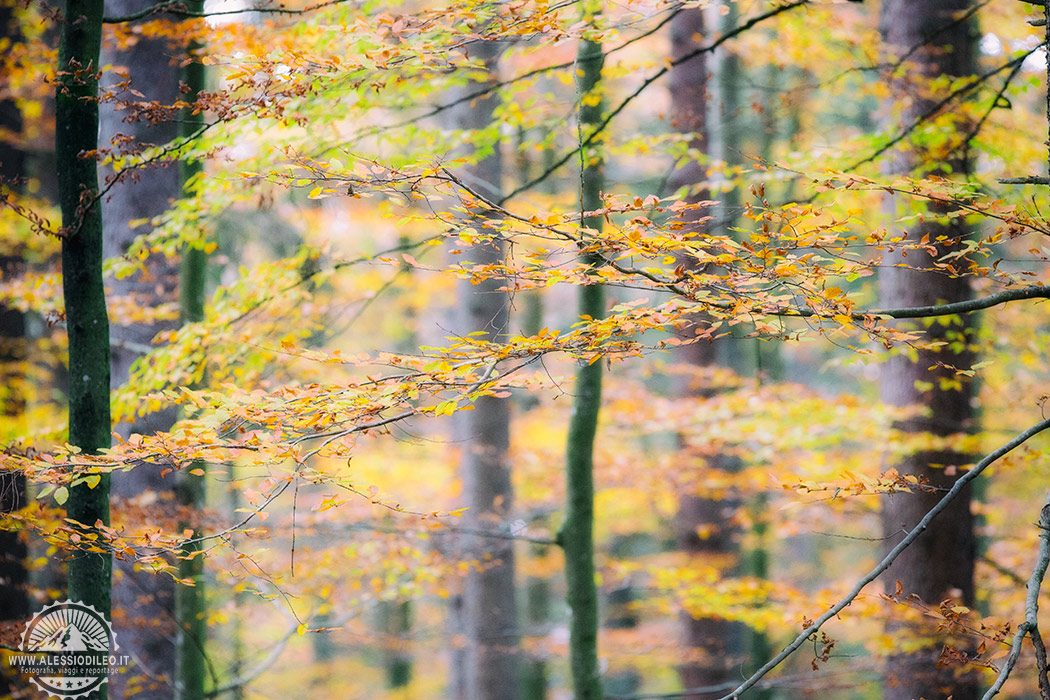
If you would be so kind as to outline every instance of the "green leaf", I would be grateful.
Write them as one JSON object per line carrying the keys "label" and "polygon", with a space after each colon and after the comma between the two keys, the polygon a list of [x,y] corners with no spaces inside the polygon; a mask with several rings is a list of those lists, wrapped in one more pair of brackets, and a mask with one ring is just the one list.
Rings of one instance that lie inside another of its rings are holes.
{"label": "green leaf", "polygon": [[64,505],[68,498],[68,491],[67,487],[63,486],[57,489],[54,493],[54,499],[58,505]]}

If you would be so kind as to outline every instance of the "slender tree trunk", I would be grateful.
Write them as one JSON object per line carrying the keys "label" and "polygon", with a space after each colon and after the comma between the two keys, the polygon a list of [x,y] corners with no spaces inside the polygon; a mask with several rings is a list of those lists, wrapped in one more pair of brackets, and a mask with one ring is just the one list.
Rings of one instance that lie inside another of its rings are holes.
{"label": "slender tree trunk", "polygon": [[[35,191],[34,196],[55,205],[59,202],[56,171],[55,132],[51,129],[41,129],[31,138],[22,130],[19,141],[20,152],[16,158],[0,155],[4,176],[22,175]],[[55,592],[68,590],[68,566],[62,559],[49,554],[50,545],[41,538],[30,537],[26,543],[28,561],[43,561],[43,565],[29,570],[26,584],[30,591]],[[33,359],[46,363],[48,376],[40,380],[35,389],[44,400],[60,405],[68,402],[68,371],[62,348],[48,342],[46,352]],[[53,47],[61,38],[62,22],[50,22],[36,40]],[[22,320],[29,323],[26,328],[27,352],[36,352],[39,347],[35,342],[41,338],[31,322],[32,316],[23,314]],[[55,97],[52,93],[42,97],[42,115],[55,115]],[[30,481],[25,483],[27,503],[35,500],[37,485]],[[12,39],[17,41],[16,35],[20,27],[7,25],[12,32]],[[47,265],[57,265],[53,257]]]}
{"label": "slender tree trunk", "polygon": [[[523,635],[534,638],[544,636],[549,632],[551,608],[551,588],[549,578],[542,576],[528,576],[524,585],[523,624],[524,628]],[[539,648],[534,651],[523,651],[520,672],[521,700],[546,700],[548,691],[548,665],[545,651]],[[518,295],[519,327],[522,335],[527,337],[537,335],[544,326],[544,298],[542,289],[533,289]],[[518,184],[530,181],[532,176],[532,163],[523,142],[525,134],[519,131],[519,140],[516,150],[518,157]],[[517,405],[524,414],[540,405],[538,397],[529,392],[522,392],[517,398]],[[545,553],[546,546],[533,544],[530,548],[532,555],[541,556]],[[552,177],[544,183],[548,194],[554,194],[555,190]],[[552,150],[544,150],[544,158],[549,158]],[[537,524],[543,518],[538,518],[532,521]]]}
{"label": "slender tree trunk", "polygon": [[409,685],[412,679],[412,659],[406,647],[412,623],[412,605],[410,601],[380,601],[376,609],[375,625],[381,641],[382,664],[385,676],[385,687],[389,689],[403,688]]}
{"label": "slender tree trunk", "polygon": [[[16,310],[0,308],[0,383],[0,418],[20,424],[19,417],[27,408],[19,392],[20,381],[15,378],[16,365],[27,360],[24,315]],[[28,578],[25,563],[27,549],[19,531],[2,530],[0,534],[0,622],[25,620],[31,614],[27,588]],[[0,473],[0,514],[14,513],[26,505],[25,479],[21,474]],[[0,698],[24,688],[10,667],[3,664],[0,668]],[[11,269],[4,258],[0,258],[0,268],[6,273]],[[6,148],[0,151],[0,159],[5,156]]]}
{"label": "slender tree trunk", "polygon": [[[972,75],[975,69],[974,24],[955,20],[971,6],[968,0],[884,0],[879,24],[888,58],[894,59],[908,50],[911,69],[890,80],[894,98],[904,101],[899,124],[910,124],[936,102],[928,83],[934,79]],[[882,367],[880,387],[882,401],[895,406],[922,405],[925,414],[899,423],[896,428],[905,432],[949,436],[974,430],[973,384],[943,364],[965,370],[972,366],[973,319],[966,315],[947,324],[933,323],[923,332],[925,342],[947,341],[940,351],[920,350],[914,359],[897,353]],[[916,595],[933,608],[946,598],[973,607],[975,542],[970,491],[963,493],[895,563],[884,578],[891,593],[900,580],[905,595]],[[885,255],[880,280],[880,303],[884,306],[910,306],[961,301],[972,295],[967,278],[951,276],[931,269],[938,258],[952,250],[952,243],[937,245],[933,255],[921,251],[895,252]],[[969,455],[953,451],[920,451],[907,456],[893,466],[902,474],[917,475],[938,491],[894,495],[885,500],[882,516],[886,547],[892,547],[904,531],[909,531],[958,476],[951,466],[969,463]],[[977,696],[978,687],[973,676],[958,676],[950,665],[938,670],[937,661],[944,639],[940,639],[923,653],[890,659],[884,693],[886,700],[910,700],[914,698],[966,700]],[[970,234],[963,220],[944,226],[935,222],[920,223],[906,232],[908,241],[917,242],[925,236],[935,242],[941,235],[958,244]],[[896,151],[886,165],[887,174],[905,174],[930,163],[929,157],[917,146]],[[942,172],[969,173],[970,164],[955,157],[943,165]],[[934,628],[915,630],[936,637]]]}
{"label": "slender tree trunk", "polygon": [[[20,389],[27,378],[17,379],[20,372],[18,365],[28,360],[27,341],[24,315],[17,310],[0,307],[0,418],[23,426],[25,421],[19,419],[28,407]],[[29,617],[28,577],[25,564],[27,549],[20,532],[3,530],[0,534],[0,621],[20,621]],[[0,473],[0,514],[16,512],[26,505],[26,484],[23,474]],[[24,175],[25,159],[21,144],[0,140],[0,173],[6,190],[19,177]],[[14,99],[0,100],[0,128],[18,137],[22,130],[22,118]],[[16,45],[21,40],[21,33],[10,4],[0,5],[0,35]],[[26,692],[12,669],[6,666],[0,667],[0,697],[18,692]],[[17,256],[0,255],[0,276],[11,277],[19,261]]]}
{"label": "slender tree trunk", "polygon": [[[395,689],[410,685],[413,676],[412,657],[410,650],[413,609],[412,600],[379,600],[377,604],[374,625],[378,637],[383,640],[381,653],[387,688]],[[419,351],[419,341],[417,336],[418,314],[413,303],[407,300],[400,302],[407,305],[400,318],[401,326],[396,347],[399,352],[414,353]],[[414,267],[405,260],[399,271],[404,281],[403,288],[410,291],[421,282],[415,278]],[[411,239],[407,236],[399,236],[398,244],[403,247],[408,245]],[[393,527],[393,518],[383,518],[383,522]]]}
{"label": "slender tree trunk", "polygon": [[[466,643],[461,691],[468,700],[516,700],[518,692],[520,632],[517,617],[513,540],[493,538],[474,538],[467,552],[482,563],[480,570],[472,570],[465,578],[461,610],[462,628]],[[462,448],[459,469],[469,507],[465,520],[471,529],[504,532],[513,507],[513,491],[507,453],[509,446],[510,401],[505,398],[481,397],[473,410],[456,414],[456,437]],[[506,294],[498,291],[504,282],[493,278],[476,285],[464,280],[458,284],[456,330],[463,334],[485,330],[484,339],[493,340],[508,333],[509,308]],[[485,197],[498,199],[504,177],[502,160],[498,144],[489,155],[460,172],[466,184]],[[491,125],[498,98],[493,94],[464,103],[449,116],[450,124],[459,129],[479,131]],[[504,257],[504,244],[498,239],[487,244],[472,246],[465,254],[467,264],[498,264]],[[495,42],[482,42],[471,47],[471,56],[485,63],[491,83],[497,79],[497,62],[502,48]],[[468,83],[467,90],[476,90],[482,83]],[[485,217],[487,213],[481,210],[474,215]]]}
{"label": "slender tree trunk", "polygon": [[[526,637],[543,637],[549,632],[551,621],[551,588],[549,579],[544,576],[528,576],[525,583],[524,621]],[[545,650],[538,649],[523,654],[521,673],[521,700],[546,700],[548,692],[548,664]],[[534,336],[542,330],[544,313],[543,290],[534,289],[525,293],[520,324],[522,336]],[[539,405],[539,399],[531,393],[522,395],[518,403],[523,412],[528,412]],[[532,555],[544,556],[546,545],[531,545]],[[538,525],[545,518],[537,518],[532,521]],[[528,176],[525,171],[522,182],[528,181]]]}
{"label": "slender tree trunk", "polygon": [[[240,678],[244,672],[245,668],[244,619],[247,615],[248,604],[246,604],[249,594],[242,590],[235,589],[232,594],[233,612],[229,638],[230,660],[227,678]],[[238,469],[235,463],[230,463],[227,468],[229,475],[229,483],[226,496],[228,513],[232,516],[242,507],[241,493],[238,487]],[[245,686],[239,683],[228,695],[228,700],[244,700],[246,695]],[[312,634],[313,638],[328,638],[327,634]]]}
{"label": "slender tree trunk", "polygon": [[[177,700],[204,700],[207,669],[206,642],[207,631],[204,562],[200,542],[184,546],[179,564],[179,577],[184,582],[192,582],[192,586],[182,582],[175,589],[175,615],[177,630],[175,638],[176,696]],[[205,290],[207,255],[202,247],[190,245],[184,249],[180,269],[180,319],[182,324],[199,323],[205,321]],[[196,462],[191,469],[183,469],[176,474],[176,499],[181,514],[179,530],[192,530],[194,538],[201,535],[199,516],[206,506],[205,462]],[[183,81],[188,89],[185,98],[191,105],[205,87],[205,67],[194,55],[190,57],[182,72]],[[204,115],[189,108],[181,114],[180,136],[191,138],[204,122]],[[199,160],[188,160],[181,163],[181,185],[186,186],[203,174],[203,163]],[[204,8],[204,0],[189,0],[186,5],[190,11],[201,12]],[[188,47],[192,53],[201,47],[195,44]]]}
{"label": "slender tree trunk", "polygon": [[[525,617],[527,628],[526,634],[538,637],[545,635],[549,631],[550,621],[551,595],[550,584],[545,577],[529,576],[525,586]],[[528,654],[523,660],[521,672],[521,700],[546,700],[548,693],[548,666],[546,658],[542,652]]]}
{"label": "slender tree trunk", "polygon": [[[65,237],[62,242],[63,288],[69,344],[70,393],[69,398],[69,440],[86,453],[93,453],[111,445],[109,327],[102,273],[102,222],[100,208],[95,200],[99,189],[96,160],[83,154],[96,152],[98,135],[98,70],[103,8],[101,0],[70,0],[67,6],[59,54],[59,74],[56,99],[56,154],[60,204]],[[94,606],[103,615],[109,616],[112,557],[109,552],[73,552],[69,565],[69,598]],[[84,530],[100,536],[94,525],[109,523],[109,475],[102,475],[93,489],[85,482],[70,489],[66,508],[68,517],[81,524]],[[99,700],[107,698],[107,689],[104,683],[94,695]]]}
{"label": "slender tree trunk", "polygon": [[[569,659],[575,700],[599,700],[603,695],[598,663],[598,598],[594,557],[594,447],[601,404],[602,380],[602,362],[600,358],[592,362],[581,362],[577,375],[572,413],[568,429],[566,456],[566,514],[558,539],[564,551],[569,605],[571,610]],[[580,129],[585,139],[601,119],[603,103],[586,99],[599,87],[604,59],[601,44],[588,40],[580,40],[577,54],[577,91],[580,99],[579,116]],[[600,209],[604,174],[604,161],[599,148],[587,148],[583,154],[580,201],[581,213]],[[604,288],[595,282],[579,288],[578,316],[599,319],[605,316]],[[582,221],[580,236],[589,237],[587,228],[600,233],[603,221],[601,216],[587,216]],[[584,5],[584,21],[592,23],[602,7],[592,0]],[[598,255],[586,254],[581,259],[586,265],[599,265]]]}
{"label": "slender tree trunk", "polygon": [[[18,370],[11,366],[27,360],[25,318],[18,310],[0,307],[0,415],[9,420],[17,420],[26,408],[25,398],[19,393],[19,385],[16,379]],[[29,616],[29,603],[25,587],[27,580],[24,562],[26,550],[18,532],[1,531],[0,536],[0,620],[18,620]],[[19,177],[24,175],[25,159],[21,144],[0,140],[0,173],[6,189]],[[0,513],[10,513],[25,506],[25,481],[22,475],[0,473]],[[22,132],[22,118],[14,99],[0,100],[0,128],[17,136]],[[11,5],[0,6],[0,35],[14,44],[22,39]],[[19,257],[0,254],[0,275],[7,278],[15,271]],[[5,679],[0,675],[0,696],[5,693]]]}
{"label": "slender tree trunk", "polygon": [[[169,698],[174,677],[174,583],[170,577],[135,569],[134,561],[116,561],[113,586],[114,626],[122,645],[130,651],[135,663],[126,674],[117,674],[109,681],[115,697],[136,697],[143,700]],[[121,256],[146,228],[132,228],[129,222],[161,215],[179,193],[178,173],[174,167],[146,169],[115,184],[101,203],[105,233],[103,252],[106,258]],[[122,48],[106,44],[101,51],[101,63],[121,67],[130,78],[130,88],[146,95],[139,99],[112,86],[120,80],[112,77],[102,89],[118,91],[118,99],[156,100],[167,105],[179,96],[179,68],[171,63],[171,52],[165,40],[141,38]],[[163,255],[154,255],[145,261],[145,271],[108,282],[111,294],[131,298],[142,308],[154,308],[175,301],[178,275],[175,265]],[[132,366],[159,331],[174,329],[175,321],[114,324],[112,330],[111,385],[114,390],[127,383]],[[125,121],[130,112],[105,103],[100,110],[102,147],[107,147],[118,134],[135,139],[131,144],[161,144],[171,141],[178,132],[173,122]],[[173,513],[173,479],[163,479],[159,466],[139,464],[133,471],[113,476],[114,504],[131,501],[147,494],[157,495],[159,507]],[[175,409],[166,409],[114,427],[123,436],[167,430],[175,423]],[[106,0],[107,13],[126,14],[152,6],[152,0]]]}
{"label": "slender tree trunk", "polygon": [[[741,654],[746,628],[741,624],[710,617],[695,618],[683,612],[683,642],[691,657],[678,669],[683,685],[688,688],[720,684],[737,677],[732,656]],[[693,560],[716,559],[722,563],[738,554],[737,535],[730,522],[739,504],[732,498],[714,499],[695,493],[688,486],[680,498],[675,525],[677,546]],[[712,149],[708,116],[723,117],[725,108],[734,109],[734,86],[727,85],[729,101],[715,100],[709,91],[712,82],[705,57],[700,55],[674,67],[671,73],[672,125],[678,131],[695,134],[690,147],[702,153],[711,153]],[[704,9],[690,8],[679,13],[671,23],[672,60],[677,60],[699,47],[705,30]],[[719,454],[706,456],[694,454],[683,436],[678,447],[685,464],[693,465],[688,473],[696,476],[702,473],[737,470],[739,466],[735,458]],[[703,165],[693,161],[678,169],[668,182],[672,189],[691,188],[685,200],[692,202],[708,199],[708,191],[697,186],[708,178]],[[720,344],[701,342],[679,347],[676,360],[696,367],[708,367],[723,363]],[[707,210],[693,210],[686,222],[692,232],[702,233],[707,225],[702,219],[712,214]],[[721,151],[728,158],[734,132],[733,127],[722,126]],[[690,385],[680,388],[682,395],[702,396],[710,392],[707,388]],[[723,65],[723,81],[735,80],[733,65]],[[727,213],[734,205],[730,200],[720,207]],[[695,266],[695,260],[683,258],[682,263],[689,267]]]}

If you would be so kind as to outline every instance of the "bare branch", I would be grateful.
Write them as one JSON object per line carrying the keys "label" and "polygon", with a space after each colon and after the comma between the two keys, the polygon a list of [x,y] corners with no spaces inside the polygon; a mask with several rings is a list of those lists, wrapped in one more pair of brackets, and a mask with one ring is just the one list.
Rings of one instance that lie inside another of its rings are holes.
{"label": "bare branch", "polygon": [[209,12],[194,12],[187,9],[183,0],[166,0],[131,14],[119,16],[103,18],[103,24],[114,24],[130,22],[145,18],[158,13],[170,14],[178,18],[206,18],[250,13],[296,15],[307,14],[328,7],[344,3],[349,0],[328,0],[300,9],[293,9],[281,7],[240,8],[232,10]]}
{"label": "bare branch", "polygon": [[1018,626],[1010,652],[996,680],[981,700],[989,700],[998,694],[1018,661],[1025,636],[1030,636],[1039,658],[1039,687],[1042,700],[1050,700],[1050,682],[1047,677],[1046,658],[1046,651],[1038,629],[1038,601],[1040,589],[1047,569],[1050,564],[1050,493],[1048,493],[1037,525],[1040,530],[1040,543],[1037,560],[1027,584],[1027,594],[1025,608],[1025,620]]}
{"label": "bare branch", "polygon": [[[932,521],[973,481],[990,465],[1041,432],[1050,428],[1050,418],[1030,427],[988,455],[970,470],[960,477],[946,494],[898,544],[888,553],[884,559],[854,585],[847,595],[817,618],[812,625],[800,632],[791,643],[731,692],[718,700],[736,700],[745,691],[754,686],[768,673],[791,655],[818,631],[827,622],[849,606],[865,587],[885,572],[901,553],[911,545],[929,526]],[[1043,545],[1050,548],[1050,542],[1044,538]],[[1049,510],[1044,506],[1044,513]],[[1030,588],[1029,596],[1033,595]]]}
{"label": "bare branch", "polygon": [[1050,185],[1050,178],[1042,176],[1026,176],[1022,177],[998,178],[998,182],[1001,184],[1018,185]]}

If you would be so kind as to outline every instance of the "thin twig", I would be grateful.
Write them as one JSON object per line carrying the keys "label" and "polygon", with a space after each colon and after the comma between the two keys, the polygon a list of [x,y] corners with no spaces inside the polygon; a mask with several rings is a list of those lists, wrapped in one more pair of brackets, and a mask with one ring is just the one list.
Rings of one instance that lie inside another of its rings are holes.
{"label": "thin twig", "polygon": [[543,182],[555,171],[567,163],[574,155],[590,145],[602,134],[610,122],[651,85],[669,72],[674,67],[703,54],[713,52],[724,43],[768,19],[790,10],[808,4],[810,0],[795,0],[756,16],[728,32],[709,44],[698,48],[669,63],[643,81],[641,85],[626,97],[614,108],[608,112],[604,117],[579,145],[561,156],[536,177],[513,190],[499,200],[499,204],[503,204],[519,194]]}
{"label": "thin twig", "polygon": [[933,117],[951,103],[975,89],[991,78],[1005,70],[1021,64],[1031,55],[1043,47],[1046,43],[1041,43],[1036,46],[1015,57],[1003,64],[985,73],[975,76],[967,83],[952,91],[892,138],[869,155],[855,162],[842,170],[847,171],[852,171],[875,160],[884,153],[893,148],[909,136],[913,131]]}

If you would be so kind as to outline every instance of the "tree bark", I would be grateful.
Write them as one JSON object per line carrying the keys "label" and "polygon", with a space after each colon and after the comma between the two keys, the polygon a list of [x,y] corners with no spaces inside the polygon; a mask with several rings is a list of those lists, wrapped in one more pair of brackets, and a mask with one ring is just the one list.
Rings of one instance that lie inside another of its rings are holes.
{"label": "tree bark", "polygon": [[[461,608],[462,626],[466,647],[460,658],[463,664],[462,693],[469,700],[516,700],[518,693],[520,631],[517,618],[514,548],[511,539],[475,538],[467,550],[471,558],[480,559],[480,570],[471,570],[465,578]],[[508,460],[510,409],[509,398],[479,397],[475,409],[455,414],[455,436],[461,447],[459,471],[469,508],[464,516],[471,529],[504,532],[513,507],[513,491]],[[508,332],[509,309],[507,295],[499,290],[504,281],[489,278],[476,286],[465,280],[458,283],[455,328],[462,334],[485,330],[483,339],[494,340]],[[498,143],[489,155],[460,171],[465,184],[487,198],[498,199],[502,188],[503,164]],[[476,131],[490,127],[498,97],[494,92],[450,110],[449,123],[457,129]],[[502,48],[496,42],[482,42],[471,46],[471,55],[485,64],[489,77],[487,81],[470,83],[463,89],[474,90],[497,79],[497,62]],[[464,252],[464,264],[497,264],[504,259],[504,243],[498,238],[490,243],[472,246]],[[479,210],[473,214],[483,218],[488,214]]]}
{"label": "tree bark", "polygon": [[[900,77],[889,78],[893,99],[903,102],[899,125],[911,123],[936,103],[928,84],[934,78],[968,76],[975,72],[975,26],[956,20],[972,6],[969,0],[888,0],[882,3],[880,28],[886,54],[891,61],[909,51],[908,62],[913,65]],[[949,343],[942,350],[920,350],[914,360],[897,353],[883,366],[880,376],[880,399],[892,406],[922,405],[925,414],[896,424],[898,430],[941,437],[974,431],[974,384],[943,364],[965,370],[973,366],[973,319],[967,314],[945,324],[933,323],[923,332],[923,341]],[[971,607],[975,604],[974,577],[975,537],[969,490],[954,501],[917,541],[899,557],[883,579],[891,593],[899,580],[905,595],[918,595],[926,605],[936,608],[946,598]],[[934,263],[970,234],[962,219],[945,226],[935,222],[920,223],[907,231],[907,241],[948,236],[950,243],[935,245],[936,253],[895,251],[884,256],[880,281],[880,304],[886,307],[911,306],[968,300],[972,293],[967,279],[932,270]],[[893,546],[910,530],[956,480],[957,474],[947,467],[970,463],[970,456],[956,451],[916,451],[893,465],[902,474],[916,475],[938,491],[891,495],[883,504],[882,519],[887,548]],[[935,639],[932,646],[910,658],[900,655],[890,660],[884,692],[885,700],[910,700],[914,698],[966,700],[977,697],[978,686],[973,676],[961,676],[950,665],[936,669],[939,653],[946,640],[928,626],[913,630]],[[899,149],[890,156],[884,168],[887,174],[906,174],[921,166],[933,166],[943,174],[970,172],[970,164],[955,155],[941,166],[917,145]]]}
{"label": "tree bark", "polygon": [[[695,158],[696,153],[712,153],[710,116],[721,119],[725,105],[710,93],[711,77],[706,56],[701,54],[674,67],[671,72],[671,126],[679,132],[693,134],[690,161],[673,173],[668,184],[672,190],[689,187],[685,200],[691,203],[709,199],[709,193],[702,185],[707,179],[706,169]],[[691,657],[678,668],[685,689],[720,684],[738,677],[732,656],[740,654],[745,630],[744,625],[713,617],[696,618],[683,611],[681,615],[683,642]],[[729,522],[740,504],[731,498],[715,499],[687,491],[680,495],[675,521],[676,546],[692,560],[733,558],[739,552],[735,532]],[[676,61],[698,48],[705,31],[704,9],[690,8],[680,12],[671,23],[671,58]],[[701,342],[679,347],[674,355],[677,361],[695,367],[709,367],[724,363],[723,348],[717,343]],[[737,461],[724,455],[705,456],[694,452],[682,435],[679,439],[679,450],[692,472],[730,471],[738,468]],[[688,231],[704,234],[709,225],[703,218],[713,215],[710,210],[691,210],[685,215]],[[689,383],[679,388],[681,396],[704,396],[710,390]],[[727,157],[733,130],[722,127],[722,151]],[[691,269],[697,261],[684,257],[680,262]],[[726,213],[733,205],[729,201],[720,208]],[[731,79],[734,66],[728,66],[730,74],[721,78]],[[686,699],[703,696],[685,694]],[[712,102],[720,109],[711,109]]]}
{"label": "tree bark", "polygon": [[[65,235],[62,244],[63,286],[69,349],[69,441],[88,454],[110,446],[110,350],[109,325],[102,274],[103,228],[100,207],[95,200],[99,189],[96,161],[93,155],[97,147],[99,119],[97,78],[103,10],[102,0],[68,0],[59,53],[56,105],[56,157],[60,204]],[[74,551],[69,562],[69,598],[91,605],[99,612],[109,617],[112,557],[109,552]],[[70,489],[66,507],[68,517],[96,536],[101,536],[95,525],[109,525],[109,475],[102,475],[94,488],[83,482]],[[94,694],[98,700],[108,697],[105,683]]]}
{"label": "tree bark", "polygon": [[[575,700],[598,700],[603,696],[598,661],[598,593],[595,579],[594,546],[594,447],[601,404],[602,382],[602,359],[583,360],[578,370],[572,412],[568,429],[566,456],[566,514],[558,539],[564,551],[569,605],[571,610],[569,659]],[[604,59],[601,43],[581,39],[577,52],[577,90],[580,101],[579,114],[580,129],[585,138],[600,122],[603,109],[602,102],[592,103],[585,98],[599,87]],[[604,161],[600,149],[592,147],[584,150],[581,178],[580,213],[601,209],[601,192],[604,182]],[[605,294],[602,285],[594,283],[579,287],[578,316],[599,319],[605,317]],[[586,228],[600,233],[603,223],[602,216],[587,216],[582,219],[581,238],[589,236]],[[584,5],[584,21],[592,24],[601,4],[591,1]],[[599,265],[599,256],[585,253],[580,260],[591,267]]]}
{"label": "tree bark", "polygon": [[[178,576],[184,581],[192,581],[193,585],[178,584],[175,590],[175,619],[177,628],[175,638],[175,686],[177,700],[204,700],[207,668],[206,641],[207,634],[204,565],[201,543],[197,542],[183,547]],[[184,248],[180,269],[180,320],[182,324],[199,323],[205,321],[205,287],[208,256],[202,246],[189,245]],[[191,472],[207,470],[205,462],[195,462],[190,469],[180,470],[175,477],[177,503],[180,513],[179,530],[192,530],[194,539],[203,535],[198,518],[206,505],[205,474]],[[182,72],[183,81],[188,89],[185,98],[192,105],[205,88],[205,66],[191,54]],[[204,123],[204,114],[188,107],[181,116],[180,135],[189,139]],[[180,189],[203,174],[203,163],[199,160],[183,160],[180,165]],[[189,0],[186,7],[192,12],[203,12],[204,0]],[[188,49],[192,54],[201,47],[193,43]]]}
{"label": "tree bark", "polygon": [[[175,669],[174,622],[175,585],[170,577],[135,570],[134,561],[118,561],[113,578],[114,629],[135,660],[128,673],[115,675],[110,682],[115,696],[148,699],[170,698]],[[103,199],[102,212],[105,231],[103,250],[105,258],[123,255],[146,227],[132,228],[131,220],[148,219],[164,212],[180,192],[178,168],[170,166],[142,169],[116,183]],[[172,52],[165,40],[140,37],[123,48],[106,44],[101,52],[102,63],[120,67],[130,77],[130,88],[146,95],[139,99],[171,104],[179,97],[179,67],[172,64]],[[109,280],[110,292],[119,297],[131,297],[139,307],[147,309],[174,302],[177,297],[177,265],[160,254],[145,260],[145,270],[126,278]],[[158,332],[175,328],[175,321],[116,324],[112,327],[111,386],[115,390],[127,382],[131,367]],[[158,496],[155,506],[170,518],[174,513],[174,479],[162,479],[160,466],[139,464],[134,470],[113,476],[114,504]],[[123,121],[130,113],[109,102],[101,108],[101,145],[107,149],[114,138],[122,135],[134,139],[125,148],[170,142],[179,132],[174,122]],[[123,436],[169,430],[176,418],[175,409],[166,409],[114,427]],[[106,0],[106,13],[120,16],[152,6],[152,0]],[[119,99],[137,99],[113,86],[120,80],[114,77],[101,87],[105,90],[117,90]]]}
{"label": "tree bark", "polygon": [[[17,365],[28,359],[25,317],[19,310],[0,307],[0,416],[19,425],[25,424],[20,418],[26,409],[26,401],[20,390],[25,378],[19,379],[20,369]],[[30,616],[30,603],[27,589],[28,579],[25,563],[28,549],[19,532],[3,530],[0,534],[0,621],[11,622],[24,620]],[[17,177],[24,176],[25,154],[20,143],[0,139],[0,173],[5,189],[12,187]],[[21,474],[0,473],[0,514],[14,513],[26,505],[25,477]],[[21,114],[14,99],[0,100],[0,128],[17,136],[23,131]],[[14,45],[21,41],[21,33],[11,5],[0,5],[0,34]],[[27,692],[11,668],[3,667],[0,671],[0,697],[19,692]],[[0,276],[7,277],[15,273],[19,258],[15,255],[0,255]]]}

